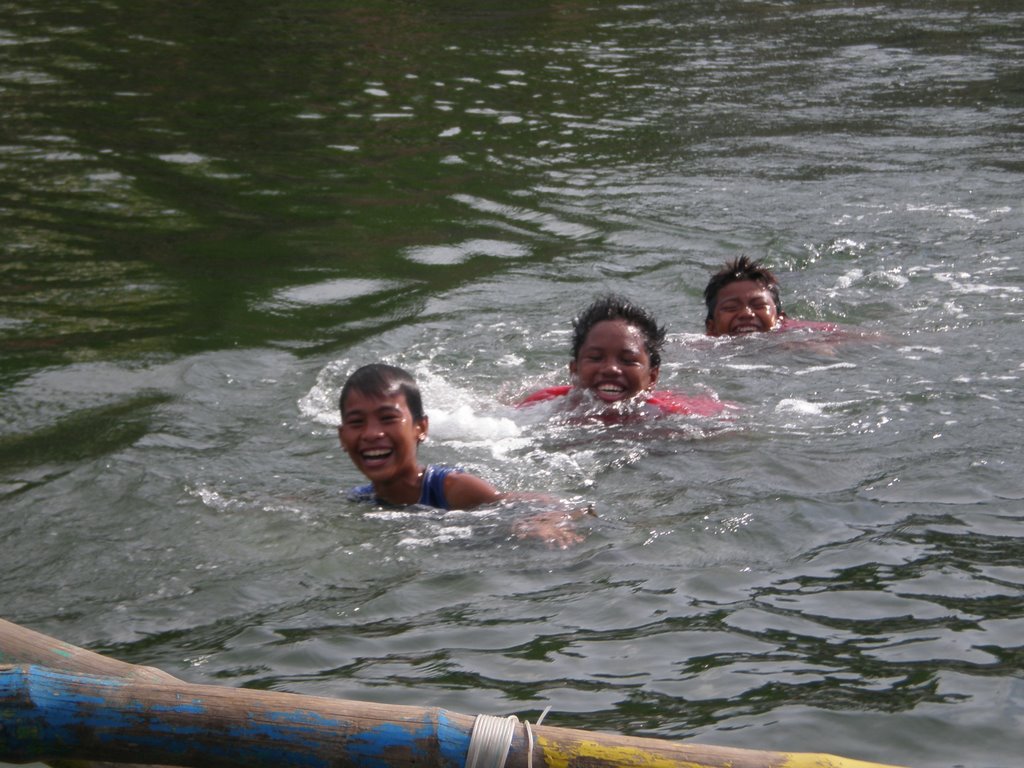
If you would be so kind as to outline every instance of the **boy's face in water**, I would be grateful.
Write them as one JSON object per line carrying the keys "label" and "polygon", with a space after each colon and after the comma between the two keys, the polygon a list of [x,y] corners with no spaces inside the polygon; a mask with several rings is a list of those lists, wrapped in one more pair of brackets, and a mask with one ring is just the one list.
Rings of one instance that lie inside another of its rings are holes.
{"label": "boy's face in water", "polygon": [[737,280],[722,287],[716,297],[711,319],[706,321],[706,333],[710,336],[733,335],[769,331],[775,327],[779,319],[773,296],[768,288],[755,280]]}
{"label": "boy's face in water", "polygon": [[370,396],[353,389],[347,394],[341,410],[342,422],[338,429],[341,444],[358,470],[373,482],[386,482],[406,477],[418,477],[417,446],[426,437],[428,421],[425,416],[417,422],[410,411],[405,395],[399,391],[387,394]]}
{"label": "boy's face in water", "polygon": [[625,400],[653,387],[658,378],[659,368],[651,366],[643,332],[638,328],[621,319],[597,322],[587,334],[576,358],[570,362],[570,371],[579,387],[590,390],[593,395],[600,400],[609,403]]}

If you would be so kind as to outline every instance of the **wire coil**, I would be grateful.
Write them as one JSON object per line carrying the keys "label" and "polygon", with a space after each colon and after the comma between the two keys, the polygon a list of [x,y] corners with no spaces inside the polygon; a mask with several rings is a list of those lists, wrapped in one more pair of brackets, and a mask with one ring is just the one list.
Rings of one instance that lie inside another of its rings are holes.
{"label": "wire coil", "polygon": [[465,764],[465,768],[504,768],[511,744],[515,728],[519,723],[518,717],[510,716],[503,718],[481,714],[475,719]]}

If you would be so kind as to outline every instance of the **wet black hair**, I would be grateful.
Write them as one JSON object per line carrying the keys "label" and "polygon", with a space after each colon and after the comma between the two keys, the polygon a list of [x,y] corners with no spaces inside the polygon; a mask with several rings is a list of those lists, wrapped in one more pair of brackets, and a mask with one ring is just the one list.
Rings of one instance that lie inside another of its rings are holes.
{"label": "wet black hair", "polygon": [[362,366],[350,375],[343,386],[339,399],[339,408],[344,419],[344,404],[351,389],[369,397],[387,396],[399,391],[404,397],[414,421],[420,421],[425,417],[420,390],[414,378],[404,369],[387,364],[375,363]]}
{"label": "wet black hair", "polygon": [[747,280],[756,282],[768,289],[773,299],[777,313],[780,317],[784,316],[780,296],[778,280],[774,274],[760,262],[752,260],[746,256],[741,256],[734,260],[727,263],[717,272],[710,279],[704,291],[704,297],[708,312],[706,321],[713,320],[715,306],[720,289],[733,282]]}
{"label": "wet black hair", "polygon": [[661,351],[665,345],[666,327],[658,325],[657,321],[649,311],[620,295],[608,294],[597,299],[573,319],[572,359],[576,360],[588,334],[596,324],[603,321],[620,319],[640,330],[644,337],[644,344],[652,368],[659,367],[661,360]]}

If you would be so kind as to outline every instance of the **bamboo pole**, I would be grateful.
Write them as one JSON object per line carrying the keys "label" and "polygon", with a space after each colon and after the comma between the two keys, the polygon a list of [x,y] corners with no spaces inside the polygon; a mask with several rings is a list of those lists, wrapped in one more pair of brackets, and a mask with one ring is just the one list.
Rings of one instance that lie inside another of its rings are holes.
{"label": "bamboo pole", "polygon": [[[87,674],[94,674],[133,679],[176,682],[177,678],[157,668],[132,664],[104,656],[0,618],[0,663],[35,664],[54,669]],[[108,768],[108,764],[81,760],[50,761],[51,768]],[[157,765],[130,765],[121,763],[119,768],[165,768]]]}
{"label": "bamboo pole", "polygon": [[149,681],[177,682],[177,678],[157,668],[132,664],[104,656],[13,623],[0,618],[0,664],[33,664],[57,670],[113,677],[121,677]]}
{"label": "bamboo pole", "polygon": [[[115,661],[108,671],[98,673],[51,669],[33,664],[0,667],[0,760],[18,762],[75,760],[142,763],[207,768],[346,768],[464,768],[476,718],[442,709],[368,703],[286,693],[190,684],[150,671],[112,676],[110,670],[126,671],[133,666]],[[528,726],[517,722],[505,768],[600,768],[887,768],[879,765],[827,755],[747,750],[598,733],[546,726]],[[17,627],[23,653],[51,655],[37,633],[25,634]],[[66,654],[70,647],[59,646],[57,655],[70,666],[99,664],[90,652]],[[0,653],[10,661],[12,647],[6,641],[10,624],[0,624]]]}

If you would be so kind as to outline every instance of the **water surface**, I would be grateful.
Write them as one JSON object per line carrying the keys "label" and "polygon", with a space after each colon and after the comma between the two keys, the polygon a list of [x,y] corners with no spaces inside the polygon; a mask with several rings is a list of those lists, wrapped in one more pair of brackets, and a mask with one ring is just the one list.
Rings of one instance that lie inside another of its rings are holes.
{"label": "water surface", "polygon": [[[868,4],[784,2],[472,3],[184,3],[142,10],[123,2],[0,4],[0,393],[0,536],[3,542],[3,617],[68,641],[198,682],[529,717],[551,705],[548,724],[758,749],[817,752],[918,767],[1019,765],[1024,697],[1021,680],[1021,356],[1024,14],[1013,2]],[[504,487],[594,501],[601,516],[583,523],[584,543],[562,552],[511,535],[519,506],[447,515],[355,507],[343,492],[360,480],[337,445],[335,399],[348,371],[377,359],[409,367],[421,380],[432,425],[424,459],[459,462]],[[711,392],[741,407],[730,420],[674,419],[602,429],[512,407],[525,391],[566,381],[571,316],[597,293],[619,290],[648,305],[671,330],[661,384],[687,392]],[[743,253],[766,260],[779,274],[789,314],[864,329],[853,341],[771,336],[715,343],[703,337],[702,286],[720,263]]]}

